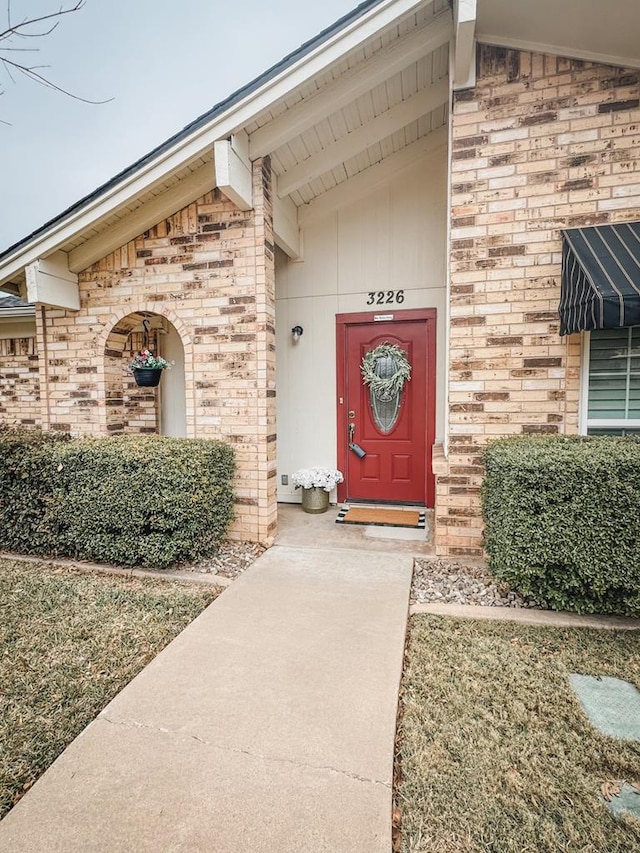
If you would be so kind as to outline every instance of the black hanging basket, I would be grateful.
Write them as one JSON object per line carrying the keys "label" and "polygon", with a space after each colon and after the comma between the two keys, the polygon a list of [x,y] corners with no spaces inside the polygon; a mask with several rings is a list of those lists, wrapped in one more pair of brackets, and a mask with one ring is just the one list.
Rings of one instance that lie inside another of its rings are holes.
{"label": "black hanging basket", "polygon": [[163,370],[160,368],[133,368],[133,374],[136,384],[141,387],[156,387],[159,385]]}

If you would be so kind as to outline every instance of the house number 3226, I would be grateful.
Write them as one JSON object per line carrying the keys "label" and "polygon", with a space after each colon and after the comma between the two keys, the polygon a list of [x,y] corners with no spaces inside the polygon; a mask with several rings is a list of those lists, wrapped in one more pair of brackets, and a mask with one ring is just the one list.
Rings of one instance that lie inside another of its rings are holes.
{"label": "house number 3226", "polygon": [[367,305],[374,305],[391,304],[395,303],[400,304],[404,302],[404,290],[388,290],[386,291],[368,292]]}

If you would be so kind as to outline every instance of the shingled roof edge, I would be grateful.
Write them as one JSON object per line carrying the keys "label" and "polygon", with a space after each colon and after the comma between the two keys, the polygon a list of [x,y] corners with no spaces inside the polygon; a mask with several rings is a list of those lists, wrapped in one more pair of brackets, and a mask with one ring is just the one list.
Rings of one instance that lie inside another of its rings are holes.
{"label": "shingled roof edge", "polygon": [[17,250],[27,245],[35,238],[47,232],[51,228],[116,186],[124,179],[130,176],[143,166],[195,131],[221,115],[240,101],[276,77],[347,26],[360,18],[371,9],[380,4],[384,0],[366,0],[355,8],[280,60],[260,75],[237,90],[159,145],[92,191],[71,205],[20,240],[0,252],[0,263]]}

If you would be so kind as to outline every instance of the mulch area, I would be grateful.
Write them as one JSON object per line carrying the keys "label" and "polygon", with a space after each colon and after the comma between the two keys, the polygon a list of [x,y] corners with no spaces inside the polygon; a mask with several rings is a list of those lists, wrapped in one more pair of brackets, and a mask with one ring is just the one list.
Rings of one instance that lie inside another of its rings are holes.
{"label": "mulch area", "polygon": [[443,603],[518,608],[538,608],[537,602],[526,598],[492,576],[486,568],[436,558],[422,559],[415,560],[411,597],[411,603]]}
{"label": "mulch area", "polygon": [[221,545],[218,553],[214,556],[202,559],[193,563],[179,565],[175,567],[181,571],[188,571],[200,574],[211,574],[233,579],[237,577],[255,561],[266,549],[261,544],[248,542],[225,540]]}

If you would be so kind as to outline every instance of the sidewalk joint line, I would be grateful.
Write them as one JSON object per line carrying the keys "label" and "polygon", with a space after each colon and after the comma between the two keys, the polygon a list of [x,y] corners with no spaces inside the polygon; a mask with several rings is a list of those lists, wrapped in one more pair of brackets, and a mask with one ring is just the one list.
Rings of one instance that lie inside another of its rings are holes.
{"label": "sidewalk joint line", "polygon": [[111,719],[102,712],[96,719],[105,721],[111,725],[126,728],[143,729],[180,738],[181,737],[194,740],[208,747],[225,752],[237,753],[270,762],[277,762],[314,770],[326,770],[351,779],[368,784],[380,785],[388,790],[392,790],[392,783],[366,777],[328,765],[318,765],[278,756],[271,756],[236,747],[217,744],[190,733],[182,733],[169,729],[136,721],[120,721]]}

